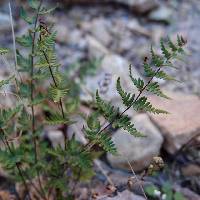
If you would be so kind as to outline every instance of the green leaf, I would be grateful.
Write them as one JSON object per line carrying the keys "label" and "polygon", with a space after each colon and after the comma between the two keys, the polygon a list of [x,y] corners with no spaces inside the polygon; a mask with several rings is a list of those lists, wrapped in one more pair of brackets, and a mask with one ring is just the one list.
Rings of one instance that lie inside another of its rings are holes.
{"label": "green leaf", "polygon": [[31,60],[30,56],[27,58],[26,58],[19,53],[19,51],[15,51],[17,52],[17,63],[20,69],[18,70],[21,72],[30,72],[31,70]]}
{"label": "green leaf", "polygon": [[119,77],[117,80],[117,84],[116,86],[117,90],[120,95],[122,99],[123,104],[128,107],[132,105],[134,101],[135,97],[135,94],[133,94],[133,95],[124,91],[121,86],[120,79]]}
{"label": "green leaf", "polygon": [[155,72],[152,68],[148,63],[144,62],[143,64],[144,70],[144,76],[149,77],[153,77],[155,74]]}
{"label": "green leaf", "polygon": [[169,60],[171,56],[171,54],[167,49],[164,44],[164,40],[162,39],[160,40],[160,44],[162,52],[162,53],[165,57],[168,61]]}
{"label": "green leaf", "polygon": [[175,192],[174,196],[174,200],[186,200],[186,198],[179,192]]}
{"label": "green leaf", "polygon": [[151,45],[151,50],[152,64],[157,67],[161,67],[164,63],[164,61],[162,57],[156,54],[155,53],[152,46]]}
{"label": "green leaf", "polygon": [[5,48],[0,48],[0,55],[3,55],[8,53],[9,51],[9,49]]}
{"label": "green leaf", "polygon": [[16,40],[21,46],[26,47],[31,47],[32,45],[32,38],[30,34],[26,35],[21,36],[23,37],[17,37]]}
{"label": "green leaf", "polygon": [[28,24],[33,24],[35,19],[34,17],[30,18],[32,17],[29,17],[23,7],[21,7],[20,10],[20,17],[25,20]]}
{"label": "green leaf", "polygon": [[167,74],[163,71],[160,70],[159,72],[155,73],[155,77],[161,79],[166,80],[170,80],[177,81],[180,82],[177,80],[173,77]]}
{"label": "green leaf", "polygon": [[141,97],[136,101],[134,102],[133,107],[136,111],[143,111],[152,113],[157,114],[169,114],[168,112],[160,109],[158,109],[154,107],[153,107],[151,103],[147,101],[147,97]]}
{"label": "green leaf", "polygon": [[5,80],[1,80],[0,83],[0,90],[4,85],[8,85],[9,84],[11,80],[13,80],[15,76],[14,75]]}
{"label": "green leaf", "polygon": [[129,69],[129,76],[131,79],[133,83],[138,89],[138,90],[142,90],[144,86],[144,81],[143,80],[139,78],[137,79],[133,77],[132,72],[132,67],[130,64]]}
{"label": "green leaf", "polygon": [[171,184],[167,182],[167,183],[164,184],[162,188],[162,190],[166,195],[166,200],[173,200],[173,193],[172,189]]}
{"label": "green leaf", "polygon": [[72,123],[67,117],[66,119],[64,118],[63,117],[60,113],[51,113],[50,116],[46,117],[46,119],[45,123],[49,125],[59,125],[66,124],[70,124]]}
{"label": "green leaf", "polygon": [[55,86],[51,86],[49,89],[49,93],[50,99],[51,97],[54,102],[58,102],[67,95],[69,89],[65,88],[59,88]]}
{"label": "green leaf", "polygon": [[114,118],[116,118],[119,114],[119,108],[116,108],[109,103],[106,102],[102,99],[101,98],[99,95],[98,91],[97,89],[96,96],[96,100],[97,106],[101,114],[110,122],[112,122]]}
{"label": "green leaf", "polygon": [[0,109],[0,126],[1,128],[7,124],[15,115],[21,111],[22,107],[23,106],[19,105],[14,108],[12,108]]}
{"label": "green leaf", "polygon": [[102,133],[98,138],[98,142],[99,146],[103,148],[106,152],[109,152],[113,154],[116,154],[117,150],[114,143],[113,142],[110,136],[108,136],[108,133]]}
{"label": "green leaf", "polygon": [[134,125],[131,121],[128,115],[123,115],[119,117],[118,117],[115,121],[113,126],[117,128],[122,128],[130,134],[134,136],[135,137],[144,137],[144,135],[136,129]]}
{"label": "green leaf", "polygon": [[177,46],[173,43],[169,37],[168,38],[168,44],[172,51],[175,52],[178,50]]}
{"label": "green leaf", "polygon": [[29,6],[32,8],[37,10],[39,8],[40,2],[39,0],[28,0]]}
{"label": "green leaf", "polygon": [[159,85],[158,82],[151,82],[151,83],[147,85],[146,90],[158,96],[168,99],[171,99],[169,97],[164,94],[161,90]]}
{"label": "green leaf", "polygon": [[41,8],[39,13],[40,15],[44,15],[49,14],[54,11],[57,7],[55,7],[47,9],[44,7],[42,8]]}
{"label": "green leaf", "polygon": [[146,192],[148,196],[152,197],[156,197],[155,192],[155,191],[159,191],[159,188],[153,185],[152,185],[145,187],[145,192]]}
{"label": "green leaf", "polygon": [[33,105],[37,105],[41,103],[45,100],[45,96],[42,94],[41,93],[37,94],[34,98],[35,99],[31,102],[30,106]]}
{"label": "green leaf", "polygon": [[88,128],[92,130],[99,131],[101,127],[100,124],[100,120],[99,122],[97,113],[92,113],[92,114],[88,116],[87,120],[87,124]]}

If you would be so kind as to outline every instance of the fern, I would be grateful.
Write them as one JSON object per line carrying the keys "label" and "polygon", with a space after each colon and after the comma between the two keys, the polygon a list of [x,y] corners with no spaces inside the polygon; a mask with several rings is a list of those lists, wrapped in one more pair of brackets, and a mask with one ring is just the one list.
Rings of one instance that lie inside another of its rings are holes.
{"label": "fern", "polygon": [[148,102],[147,97],[143,96],[144,97],[140,97],[137,101],[134,102],[133,108],[137,111],[141,111],[150,112],[156,114],[168,114],[168,112],[161,109],[158,109],[152,106],[150,102]]}
{"label": "fern", "polygon": [[[158,108],[154,107],[144,94],[146,91],[161,97],[168,98],[162,91],[159,83],[154,81],[154,78],[162,79],[171,81],[176,80],[165,71],[166,67],[171,67],[174,60],[184,53],[183,47],[186,42],[183,37],[178,36],[176,42],[172,42],[170,38],[160,40],[160,47],[163,55],[158,55],[151,46],[150,58],[145,58],[144,65],[144,78],[134,78],[131,66],[129,68],[129,78],[133,85],[138,90],[134,93],[125,90],[122,86],[120,76],[117,80],[116,85],[116,89],[125,108],[122,112],[120,107],[104,100],[97,91],[95,101],[90,105],[93,109],[88,117],[85,118],[86,124],[82,130],[89,142],[85,145],[81,144],[75,139],[75,134],[71,139],[66,136],[68,124],[76,123],[71,119],[74,114],[84,116],[79,110],[80,104],[79,98],[76,92],[84,80],[84,75],[93,75],[99,63],[99,60],[83,62],[80,66],[76,67],[73,74],[68,69],[64,73],[60,69],[61,66],[57,57],[55,46],[56,42],[56,32],[46,24],[44,16],[52,12],[55,8],[48,8],[44,7],[41,0],[28,0],[30,13],[22,8],[20,11],[20,16],[27,24],[29,28],[26,34],[16,38],[17,41],[23,51],[16,50],[17,56],[17,70],[21,78],[12,76],[5,80],[0,80],[0,88],[6,85],[12,84],[12,80],[16,80],[12,88],[12,93],[20,98],[20,102],[15,102],[16,107],[10,108],[0,108],[0,138],[6,147],[0,151],[0,162],[2,167],[8,171],[10,176],[17,182],[22,182],[26,190],[27,195],[29,195],[29,186],[36,182],[41,183],[37,185],[37,192],[41,199],[47,199],[48,194],[56,194],[57,199],[73,198],[74,193],[74,189],[73,185],[77,185],[77,181],[84,180],[94,175],[93,165],[93,161],[97,156],[98,152],[91,147],[98,145],[102,150],[113,154],[117,154],[117,149],[112,139],[111,132],[112,128],[119,128],[136,137],[142,137],[145,135],[137,130],[133,121],[126,113],[130,108],[137,112],[149,112],[155,114],[167,114],[168,112]],[[56,146],[43,140],[43,132],[46,125],[56,126],[61,130],[64,138],[64,148],[60,145]],[[0,48],[0,55],[3,56],[10,51],[5,48]],[[74,77],[79,76],[80,84],[75,83]],[[17,138],[18,144],[13,146],[14,137]],[[101,124],[101,119],[103,115],[106,124]],[[37,113],[36,108],[40,108]]]}
{"label": "fern", "polygon": [[[119,77],[117,80],[117,84],[116,86],[117,90],[121,97],[124,105],[127,106],[127,107],[132,105],[134,101],[135,97],[135,94],[128,93],[123,90],[121,86],[120,79]],[[141,84],[139,83],[137,84],[141,86]]]}
{"label": "fern", "polygon": [[19,106],[17,106],[14,108],[0,109],[0,128],[3,128],[16,114],[20,112],[22,108],[20,104]]}
{"label": "fern", "polygon": [[171,56],[171,54],[165,46],[164,43],[163,39],[161,39],[160,42],[162,53],[165,57],[168,61],[169,60]]}
{"label": "fern", "polygon": [[138,131],[135,127],[133,123],[131,123],[131,121],[128,115],[123,115],[121,116],[117,119],[116,119],[114,123],[116,127],[121,128],[122,128],[126,131],[132,135],[136,137],[143,137],[144,135]]}
{"label": "fern", "polygon": [[132,72],[132,68],[130,64],[129,69],[129,76],[133,83],[138,89],[139,91],[143,89],[144,85],[144,81],[143,80],[139,78],[137,79],[133,77]]}
{"label": "fern", "polygon": [[73,123],[68,120],[70,119],[64,119],[62,115],[59,113],[51,113],[50,116],[46,117],[46,124],[51,125],[59,125],[66,124],[70,124]]}
{"label": "fern", "polygon": [[14,76],[13,76],[9,77],[9,78],[5,80],[1,80],[0,83],[0,89],[4,86],[10,84],[11,80],[15,79],[14,78]]}
{"label": "fern", "polygon": [[9,49],[5,48],[0,48],[0,55],[4,55],[8,53],[9,51]]}
{"label": "fern", "polygon": [[158,83],[159,82],[152,82],[150,83],[149,83],[146,89],[148,91],[158,96],[168,99],[171,99],[169,97],[162,92]]}
{"label": "fern", "polygon": [[63,96],[66,96],[68,92],[68,89],[66,88],[59,88],[55,86],[51,86],[49,89],[49,97],[55,102],[59,102],[60,100],[61,99],[65,97]]}
{"label": "fern", "polygon": [[108,121],[112,122],[112,121],[115,117],[119,115],[119,108],[115,108],[115,107],[110,104],[112,103],[108,103],[104,101],[103,101],[99,95],[98,91],[97,89],[96,96],[96,100],[97,106],[99,110]]}

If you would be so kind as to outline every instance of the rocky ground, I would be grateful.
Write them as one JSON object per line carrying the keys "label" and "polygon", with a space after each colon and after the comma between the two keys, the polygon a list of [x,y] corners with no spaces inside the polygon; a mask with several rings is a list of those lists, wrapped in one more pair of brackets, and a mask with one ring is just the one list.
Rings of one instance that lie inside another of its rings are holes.
{"label": "rocky ground", "polygon": [[[151,43],[158,50],[159,41],[161,37],[165,37],[169,35],[174,40],[177,34],[183,35],[188,41],[187,48],[187,55],[184,62],[176,63],[181,69],[171,73],[183,83],[173,83],[161,82],[162,87],[174,100],[164,102],[157,98],[151,97],[152,103],[169,111],[171,115],[164,116],[160,115],[158,116],[148,115],[144,113],[137,114],[133,112],[128,113],[135,123],[138,129],[145,133],[149,137],[136,139],[126,134],[121,134],[122,130],[117,130],[113,135],[113,139],[121,156],[106,155],[98,162],[104,170],[107,175],[107,179],[99,173],[93,183],[97,186],[93,190],[99,193],[102,196],[97,198],[106,200],[115,199],[134,199],[143,200],[141,189],[137,183],[127,189],[126,183],[131,175],[130,165],[127,163],[127,159],[132,166],[134,171],[138,173],[140,177],[143,170],[150,165],[154,156],[160,155],[164,160],[167,167],[156,176],[150,177],[145,177],[144,184],[154,183],[160,186],[165,182],[173,183],[173,189],[180,192],[189,200],[196,200],[200,199],[198,195],[200,188],[200,156],[198,147],[199,143],[200,127],[200,101],[199,97],[200,87],[200,26],[199,22],[200,18],[200,3],[196,0],[164,0],[154,1],[143,0],[139,3],[133,0],[93,1],[72,1],[68,3],[61,1],[59,7],[55,14],[47,19],[50,22],[55,24],[55,28],[58,32],[57,39],[57,45],[58,55],[63,66],[67,68],[75,63],[81,62],[87,60],[100,59],[99,65],[96,71],[95,75],[86,77],[84,88],[81,93],[81,98],[83,102],[91,99],[90,92],[94,92],[97,88],[101,87],[104,98],[111,100],[115,104],[119,105],[119,98],[115,92],[114,85],[116,77],[120,76],[125,87],[130,88],[130,82],[122,77],[127,77],[129,63],[135,67],[134,76],[142,76],[142,61],[146,55],[148,55]],[[12,47],[12,41],[7,1],[0,8],[0,42],[1,46]],[[103,184],[108,178],[118,186],[119,193],[114,197],[102,197],[107,194]],[[13,5],[14,10],[16,34],[20,35],[26,30],[26,26],[18,17],[17,11],[18,4]],[[79,125],[69,126],[68,135],[75,130],[79,130],[83,123],[80,119]],[[80,192],[83,196],[79,199],[87,199],[88,192],[87,187],[82,187]],[[0,77],[5,77],[7,70],[2,60]],[[107,76],[108,85],[103,89],[102,85]],[[58,138],[62,135],[57,132]],[[81,140],[78,134],[77,139]]]}

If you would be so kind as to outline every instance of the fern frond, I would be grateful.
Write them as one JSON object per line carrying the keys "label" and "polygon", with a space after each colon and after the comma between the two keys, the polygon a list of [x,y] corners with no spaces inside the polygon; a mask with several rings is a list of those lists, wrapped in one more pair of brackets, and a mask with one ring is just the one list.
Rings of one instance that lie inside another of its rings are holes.
{"label": "fern frond", "polygon": [[119,108],[116,108],[109,103],[106,102],[102,99],[101,98],[99,95],[98,91],[97,89],[96,96],[96,100],[97,106],[100,112],[109,122],[113,122],[112,121],[117,115],[118,117],[119,112]]}
{"label": "fern frond", "polygon": [[132,72],[132,67],[133,66],[129,65],[129,76],[133,83],[138,89],[139,91],[143,89],[144,85],[144,81],[143,80],[139,78],[137,79],[133,77]]}
{"label": "fern frond", "polygon": [[54,32],[45,37],[44,38],[42,41],[44,46],[46,47],[44,48],[50,49],[54,48],[56,39],[57,32]]}
{"label": "fern frond", "polygon": [[71,124],[72,122],[71,123],[69,119],[64,119],[62,115],[59,113],[51,113],[50,116],[46,117],[45,122],[46,124],[50,125],[54,125],[67,124]]}
{"label": "fern frond", "polygon": [[29,6],[34,9],[37,10],[39,7],[40,1],[38,0],[28,0]]}
{"label": "fern frond", "polygon": [[32,38],[30,34],[26,35],[21,36],[23,37],[17,37],[16,40],[21,46],[26,47],[31,47],[32,45]]}
{"label": "fern frond", "polygon": [[152,106],[152,105],[147,99],[147,97],[143,96],[144,97],[140,97],[137,101],[134,102],[133,108],[137,111],[141,111],[150,112],[156,114],[168,114],[168,112],[160,109],[158,109]]}
{"label": "fern frond", "polygon": [[173,43],[169,37],[166,39],[168,40],[168,44],[170,48],[172,51],[172,52],[176,52],[178,50],[177,45]]}
{"label": "fern frond", "polygon": [[116,154],[117,150],[114,143],[111,138],[112,137],[108,136],[108,133],[104,132],[106,133],[102,133],[98,138],[98,142],[99,146],[103,148],[106,152],[109,152],[113,154]]}
{"label": "fern frond", "polygon": [[9,77],[8,79],[2,80],[0,82],[0,90],[4,85],[8,85],[13,78],[14,80],[14,76]]}
{"label": "fern frond", "polygon": [[64,95],[65,97],[69,90],[70,89],[65,88],[59,88],[55,86],[51,86],[49,89],[49,95],[51,99],[55,102],[59,102],[60,100],[60,99],[64,98]]}
{"label": "fern frond", "polygon": [[20,51],[16,51],[17,55],[17,63],[20,69],[18,70],[21,72],[30,72],[31,70],[31,61],[30,56],[26,58],[27,57],[22,56],[19,52]]}
{"label": "fern frond", "polygon": [[[46,51],[45,53],[45,57],[44,55],[40,56],[40,59],[36,62],[35,67],[40,68],[46,68],[50,66],[51,67],[52,67],[56,68],[60,66],[60,65],[57,60],[57,57],[54,51]],[[48,59],[48,63],[47,61]]]}
{"label": "fern frond", "polygon": [[169,80],[177,81],[179,80],[177,80],[173,77],[169,75],[163,71],[160,70],[159,72],[155,73],[155,77],[161,79],[171,81]]}
{"label": "fern frond", "polygon": [[22,107],[20,104],[19,106],[17,106],[14,108],[12,108],[0,109],[0,126],[1,128],[7,124],[15,115],[21,111]]}
{"label": "fern frond", "polygon": [[147,85],[146,90],[158,96],[168,99],[171,99],[169,97],[164,94],[161,90],[158,82],[151,82],[151,83]]}
{"label": "fern frond", "polygon": [[162,57],[156,54],[155,53],[152,46],[151,47],[151,51],[150,49],[151,55],[151,59],[153,60],[151,60],[153,65],[157,67],[161,67],[164,63],[164,61]]}
{"label": "fern frond", "polygon": [[146,62],[143,63],[144,71],[144,76],[149,77],[153,77],[155,74],[155,72],[150,65]]}
{"label": "fern frond", "polygon": [[162,39],[160,40],[160,44],[162,52],[162,53],[165,57],[168,61],[169,60],[171,56],[171,54],[167,49],[164,44],[164,40]]}
{"label": "fern frond", "polygon": [[119,77],[117,80],[117,82],[116,87],[118,92],[120,95],[122,99],[123,104],[128,107],[132,105],[134,101],[135,97],[135,94],[128,93],[123,90],[121,86],[120,79]]}
{"label": "fern frond", "polygon": [[4,55],[8,53],[9,51],[9,49],[5,48],[0,48],[0,55]]}
{"label": "fern frond", "polygon": [[107,152],[114,153],[112,154],[116,153],[116,148],[108,133],[104,132],[105,131],[101,132],[100,129],[101,127],[100,122],[98,118],[98,114],[96,113],[92,113],[87,119],[87,128],[84,128],[86,136],[92,143],[97,144],[101,147]]}
{"label": "fern frond", "polygon": [[22,6],[20,9],[20,17],[29,24],[33,24],[35,20],[35,17],[29,17],[27,13]]}
{"label": "fern frond", "polygon": [[123,115],[121,116],[117,119],[116,120],[114,124],[115,127],[124,129],[126,131],[132,135],[136,137],[143,137],[144,135],[137,130],[134,125],[131,121],[128,115]]}

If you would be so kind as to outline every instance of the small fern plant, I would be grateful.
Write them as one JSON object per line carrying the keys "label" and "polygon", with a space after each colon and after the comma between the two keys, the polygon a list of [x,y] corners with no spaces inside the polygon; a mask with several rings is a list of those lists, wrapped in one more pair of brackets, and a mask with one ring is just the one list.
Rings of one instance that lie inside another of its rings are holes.
{"label": "small fern plant", "polygon": [[[119,128],[124,129],[128,133],[136,137],[143,137],[144,135],[137,130],[126,114],[127,110],[132,109],[139,111],[151,112],[155,114],[166,113],[168,112],[157,108],[152,105],[144,95],[144,91],[154,94],[163,98],[169,98],[161,90],[158,82],[154,82],[154,77],[166,80],[176,80],[165,72],[166,68],[170,67],[174,68],[172,61],[184,53],[183,47],[186,42],[182,37],[178,36],[175,44],[168,37],[165,42],[161,40],[161,45],[162,55],[157,54],[151,47],[151,54],[150,58],[145,58],[143,65],[145,80],[134,78],[131,65],[129,68],[129,77],[133,84],[138,90],[138,94],[133,94],[124,90],[122,86],[119,77],[116,84],[116,89],[121,97],[122,101],[126,108],[123,112],[109,102],[104,101],[97,90],[94,110],[86,119],[86,125],[83,129],[83,133],[89,142],[84,145],[75,140],[74,135],[71,139],[67,137],[66,132],[69,125],[73,123],[72,116],[78,110],[79,104],[69,92],[74,89],[69,87],[69,82],[60,69],[60,65],[55,52],[56,36],[56,32],[52,30],[52,25],[46,23],[44,19],[44,15],[49,15],[54,9],[48,9],[43,6],[42,0],[28,0],[30,13],[21,8],[20,12],[20,16],[30,26],[26,34],[16,38],[16,40],[21,50],[16,49],[16,65],[12,75],[8,79],[0,81],[0,88],[3,94],[7,95],[4,89],[6,85],[13,85],[8,95],[13,95],[17,99],[14,106],[8,107],[0,107],[0,138],[4,146],[0,151],[0,161],[1,165],[15,182],[19,182],[24,185],[25,194],[21,199],[35,199],[32,191],[36,192],[38,199],[74,199],[74,192],[77,182],[90,178],[94,175],[93,169],[94,151],[93,145],[98,145],[106,152],[116,154],[117,150],[111,138],[110,127]],[[54,126],[59,126],[63,133],[64,141],[64,146],[60,145],[53,147],[42,137],[44,129],[47,125]],[[0,48],[0,55],[4,57],[10,52],[8,48]],[[99,118],[103,116],[108,122],[106,126],[101,125]]]}

